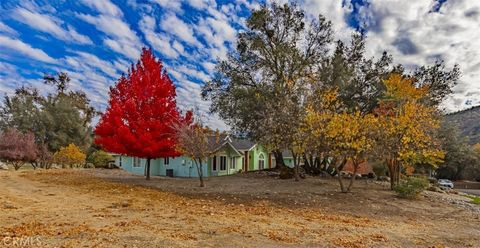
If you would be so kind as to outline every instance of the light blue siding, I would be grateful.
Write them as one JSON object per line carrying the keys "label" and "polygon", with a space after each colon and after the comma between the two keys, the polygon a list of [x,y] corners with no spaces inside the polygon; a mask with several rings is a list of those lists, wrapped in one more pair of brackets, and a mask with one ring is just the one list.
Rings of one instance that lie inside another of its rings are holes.
{"label": "light blue siding", "polygon": [[[167,165],[164,164],[164,158],[154,159],[151,160],[151,165],[150,171],[152,176],[166,176],[166,169],[173,169],[173,173],[174,177],[198,177],[198,172],[195,163],[188,158],[181,156],[182,157],[169,158],[169,164]],[[140,159],[140,167],[134,167],[133,164],[134,158],[125,156],[117,156],[115,160],[116,165],[127,171],[137,174],[141,175],[145,174],[146,159]],[[209,177],[207,162],[205,161],[202,168],[204,177]],[[120,159],[121,161],[121,167],[120,164]]]}
{"label": "light blue siding", "polygon": [[133,166],[133,162],[134,158],[133,157],[121,156],[117,156],[115,162],[116,160],[116,165],[122,168],[123,169],[136,174],[144,175],[145,169],[145,165],[146,161],[145,159],[141,159],[140,162],[140,167],[135,167]]}
{"label": "light blue siding", "polygon": [[[168,165],[164,165],[164,159],[159,159],[161,162],[159,175],[163,175],[162,176],[166,175],[166,170],[169,169],[173,169],[174,178],[175,177],[198,177],[198,172],[195,164],[191,159],[181,156],[182,157],[169,158],[169,163]],[[207,163],[205,162],[204,162],[202,168],[204,177],[208,177],[209,176]]]}

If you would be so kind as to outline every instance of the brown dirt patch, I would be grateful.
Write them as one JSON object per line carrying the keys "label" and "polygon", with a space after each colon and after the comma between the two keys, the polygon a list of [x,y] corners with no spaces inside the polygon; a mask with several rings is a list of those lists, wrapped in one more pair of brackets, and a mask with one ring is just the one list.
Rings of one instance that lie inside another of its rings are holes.
{"label": "brown dirt patch", "polygon": [[20,237],[37,236],[41,238],[43,247],[199,247],[395,247],[476,247],[480,242],[480,220],[470,212],[445,204],[430,201],[426,199],[413,201],[398,199],[389,191],[377,185],[358,182],[353,194],[339,194],[335,180],[309,178],[300,182],[277,180],[264,175],[240,175],[207,179],[207,188],[198,188],[196,179],[175,179],[155,178],[148,183],[141,177],[117,170],[57,170],[55,171],[0,172],[0,241],[6,237]]}

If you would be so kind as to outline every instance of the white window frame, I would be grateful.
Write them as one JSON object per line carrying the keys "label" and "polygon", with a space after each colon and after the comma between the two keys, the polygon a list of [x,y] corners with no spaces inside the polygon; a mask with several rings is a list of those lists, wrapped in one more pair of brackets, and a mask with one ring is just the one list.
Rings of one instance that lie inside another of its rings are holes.
{"label": "white window frame", "polygon": [[167,166],[169,165],[169,157],[165,157],[164,160],[164,165]]}
{"label": "white window frame", "polygon": [[[226,171],[227,169],[227,156],[218,156],[220,157],[220,161],[219,166],[220,171]],[[224,161],[223,167],[224,167],[222,170],[222,161]]]}
{"label": "white window frame", "polygon": [[132,166],[134,168],[140,168],[141,166],[141,158],[133,157]]}

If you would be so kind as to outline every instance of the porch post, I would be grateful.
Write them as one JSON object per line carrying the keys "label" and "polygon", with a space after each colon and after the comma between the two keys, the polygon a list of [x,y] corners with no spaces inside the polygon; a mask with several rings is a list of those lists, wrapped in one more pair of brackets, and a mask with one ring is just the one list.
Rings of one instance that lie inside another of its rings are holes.
{"label": "porch post", "polygon": [[272,154],[270,153],[268,153],[269,158],[268,159],[268,164],[270,170],[272,167]]}
{"label": "porch post", "polygon": [[249,162],[248,155],[248,151],[245,151],[245,160],[244,158],[245,162],[244,164],[245,168],[245,172],[248,172]]}

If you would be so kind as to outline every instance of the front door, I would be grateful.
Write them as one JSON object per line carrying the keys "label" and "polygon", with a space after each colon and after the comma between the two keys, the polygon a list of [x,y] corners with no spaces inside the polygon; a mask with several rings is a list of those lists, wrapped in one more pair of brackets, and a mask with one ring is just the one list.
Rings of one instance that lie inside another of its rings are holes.
{"label": "front door", "polygon": [[259,160],[258,162],[259,166],[259,170],[261,170],[265,169],[265,158],[263,154],[260,154],[259,156]]}

